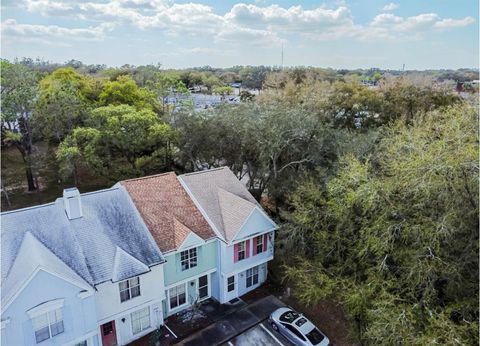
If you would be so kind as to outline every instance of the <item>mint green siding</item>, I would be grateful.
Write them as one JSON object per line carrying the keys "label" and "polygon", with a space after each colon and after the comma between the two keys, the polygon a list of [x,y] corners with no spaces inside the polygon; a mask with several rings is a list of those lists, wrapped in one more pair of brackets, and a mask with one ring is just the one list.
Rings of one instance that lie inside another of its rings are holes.
{"label": "mint green siding", "polygon": [[166,262],[164,266],[164,270],[165,286],[167,287],[177,282],[183,281],[200,275],[205,272],[216,268],[217,250],[216,241],[197,247],[198,266],[184,271],[181,270],[180,261],[180,253],[171,254],[166,256]]}

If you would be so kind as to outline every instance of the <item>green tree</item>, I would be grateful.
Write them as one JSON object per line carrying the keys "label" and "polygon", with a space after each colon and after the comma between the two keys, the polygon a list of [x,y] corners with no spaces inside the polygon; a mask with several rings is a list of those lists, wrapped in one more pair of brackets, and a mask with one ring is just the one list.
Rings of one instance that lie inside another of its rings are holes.
{"label": "green tree", "polygon": [[17,63],[11,63],[5,60],[1,60],[1,97],[2,101],[1,112],[1,129],[2,139],[5,144],[14,145],[20,153],[25,166],[25,170],[29,192],[37,189],[32,169],[33,151],[33,127],[31,119],[31,115],[38,92],[38,87],[39,75],[24,65]]}
{"label": "green tree", "polygon": [[213,88],[213,93],[222,96],[222,100],[226,95],[230,95],[233,94],[233,88],[229,86],[218,86]]}
{"label": "green tree", "polygon": [[60,68],[48,75],[40,81],[39,89],[39,95],[34,112],[34,117],[35,125],[46,139],[59,142],[72,132],[74,128],[83,124],[89,111],[92,107],[97,95],[95,94],[96,88],[93,80],[78,73],[72,67],[67,68]]}
{"label": "green tree", "polygon": [[88,127],[76,128],[60,145],[57,152],[57,158],[64,174],[74,174],[79,165],[87,166],[94,174],[102,176],[114,181],[133,176],[172,169],[174,144],[177,140],[176,132],[167,124],[161,121],[155,113],[148,109],[138,110],[131,106],[125,105],[115,106],[111,105],[93,110],[87,121]]}
{"label": "green tree", "polygon": [[120,75],[116,80],[107,82],[105,83],[101,92],[98,98],[99,104],[103,106],[112,105],[116,106],[121,104],[133,106],[138,110],[146,109],[154,111],[159,111],[159,105],[155,93],[146,88],[139,88],[135,81],[131,77],[124,75]]}
{"label": "green tree", "polygon": [[161,101],[162,105],[162,110],[164,114],[166,111],[166,98],[170,95],[176,96],[179,94],[187,94],[188,90],[184,83],[180,80],[180,76],[174,73],[160,72],[156,72],[153,77],[153,79],[148,81],[147,84],[148,88],[154,92]]}
{"label": "green tree", "polygon": [[400,119],[386,131],[375,153],[367,160],[361,161],[350,155],[343,158],[341,168],[336,176],[325,187],[314,180],[305,183],[290,197],[294,212],[288,215],[289,225],[283,230],[285,239],[293,230],[306,239],[307,257],[287,269],[287,275],[295,284],[299,297],[306,302],[314,303],[325,297],[332,297],[341,301],[354,322],[356,335],[364,345],[473,345],[478,344],[478,136],[478,113],[474,107],[461,105],[433,112],[414,120],[411,126]]}

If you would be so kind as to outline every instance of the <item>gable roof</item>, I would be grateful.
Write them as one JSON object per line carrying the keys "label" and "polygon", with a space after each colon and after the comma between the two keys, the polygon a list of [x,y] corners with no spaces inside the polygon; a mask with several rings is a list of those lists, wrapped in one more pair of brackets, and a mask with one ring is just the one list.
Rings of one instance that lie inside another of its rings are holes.
{"label": "gable roof", "polygon": [[275,225],[275,223],[263,212],[262,208],[250,193],[246,187],[231,171],[228,167],[222,167],[220,168],[180,175],[179,178],[193,198],[206,215],[211,221],[221,237],[227,242],[231,242],[244,223],[255,208],[259,210],[267,218]]}
{"label": "gable roof", "polygon": [[23,286],[31,279],[38,269],[43,269],[50,273],[60,277],[83,289],[90,289],[90,285],[42,244],[32,233],[26,232],[21,243],[20,248],[8,275],[2,283],[2,309],[5,309],[16,295],[20,292]]}
{"label": "gable roof", "polygon": [[116,251],[112,276],[112,281],[115,282],[127,279],[142,273],[148,272],[150,270],[149,267],[117,246]]}
{"label": "gable roof", "polygon": [[[121,247],[129,255],[146,266],[150,266],[164,262],[163,257],[124,188],[119,186],[81,195],[83,216],[69,221],[64,208],[63,199],[59,198],[55,202],[35,207],[6,212],[1,214],[1,263],[2,299],[10,293],[2,284],[15,279],[18,272],[16,262],[24,262],[29,252],[20,251],[24,237],[28,244],[32,242],[29,237],[31,236],[44,246],[45,251],[37,251],[38,255],[32,260],[33,264],[44,263],[54,263],[52,255],[64,264],[91,286],[113,279],[115,256],[117,252],[117,247]],[[123,267],[123,272],[128,271],[133,275],[141,274],[136,266],[132,266],[128,269]]]}
{"label": "gable roof", "polygon": [[218,194],[218,201],[223,223],[223,228],[227,239],[233,239],[247,219],[256,207],[255,204],[221,188],[217,188]]}
{"label": "gable roof", "polygon": [[192,231],[205,241],[215,237],[215,233],[202,215],[178,180],[174,172],[168,173],[141,178],[122,181],[121,183],[126,189],[145,222],[152,235],[162,252],[172,251],[180,247],[183,242]]}

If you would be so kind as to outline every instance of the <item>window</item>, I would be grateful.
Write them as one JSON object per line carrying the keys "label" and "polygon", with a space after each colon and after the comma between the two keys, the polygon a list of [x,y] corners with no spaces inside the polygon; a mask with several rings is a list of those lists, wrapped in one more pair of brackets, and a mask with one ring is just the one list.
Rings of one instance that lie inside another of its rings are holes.
{"label": "window", "polygon": [[246,253],[246,242],[242,242],[238,244],[238,259],[239,261],[245,259]]}
{"label": "window", "polygon": [[258,266],[252,268],[247,270],[246,275],[246,287],[250,287],[254,285],[258,284],[259,277],[258,270]]}
{"label": "window", "polygon": [[150,314],[149,307],[145,308],[132,313],[131,316],[132,326],[132,330],[133,334],[137,334],[149,328],[150,326]]}
{"label": "window", "polygon": [[75,344],[74,346],[87,346],[88,344],[87,345],[87,340],[85,340],[81,342]]}
{"label": "window", "polygon": [[283,323],[282,323],[287,329],[300,339],[304,341],[306,340],[305,338],[296,328],[289,324]]}
{"label": "window", "polygon": [[102,325],[102,332],[104,336],[109,335],[113,332],[113,321],[106,323]]}
{"label": "window", "polygon": [[53,337],[64,332],[62,308],[56,309],[32,318],[32,322],[35,333],[36,344],[43,341]]}
{"label": "window", "polygon": [[325,337],[324,336],[317,328],[315,328],[310,331],[310,332],[306,334],[306,336],[310,342],[314,345],[318,345]]}
{"label": "window", "polygon": [[119,283],[120,295],[121,302],[123,302],[129,300],[138,296],[140,296],[140,285],[139,277],[134,278],[123,281]]}
{"label": "window", "polygon": [[169,289],[170,310],[171,309],[173,309],[182,305],[186,303],[186,291],[185,284],[181,284],[179,285]]}
{"label": "window", "polygon": [[180,257],[181,255],[181,267],[182,271],[187,270],[189,269],[197,266],[197,248],[191,248],[193,249],[186,250],[181,252]]}
{"label": "window", "polygon": [[208,275],[206,275],[199,278],[198,281],[199,298],[202,299],[207,298],[208,296]]}
{"label": "window", "polygon": [[227,291],[230,292],[234,290],[235,288],[235,276],[230,276],[232,277],[228,277],[227,282]]}
{"label": "window", "polygon": [[263,242],[264,236],[262,235],[256,237],[256,254],[262,253],[263,251]]}

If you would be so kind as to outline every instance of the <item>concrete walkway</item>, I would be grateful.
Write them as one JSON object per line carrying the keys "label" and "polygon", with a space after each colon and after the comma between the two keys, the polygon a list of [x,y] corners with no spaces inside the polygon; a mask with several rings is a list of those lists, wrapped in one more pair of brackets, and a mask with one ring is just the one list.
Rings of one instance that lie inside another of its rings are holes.
{"label": "concrete walkway", "polygon": [[175,345],[194,346],[212,346],[224,343],[240,334],[269,317],[270,313],[276,309],[285,306],[280,300],[272,296],[267,296],[243,308],[238,311],[225,316],[206,328],[180,341]]}

